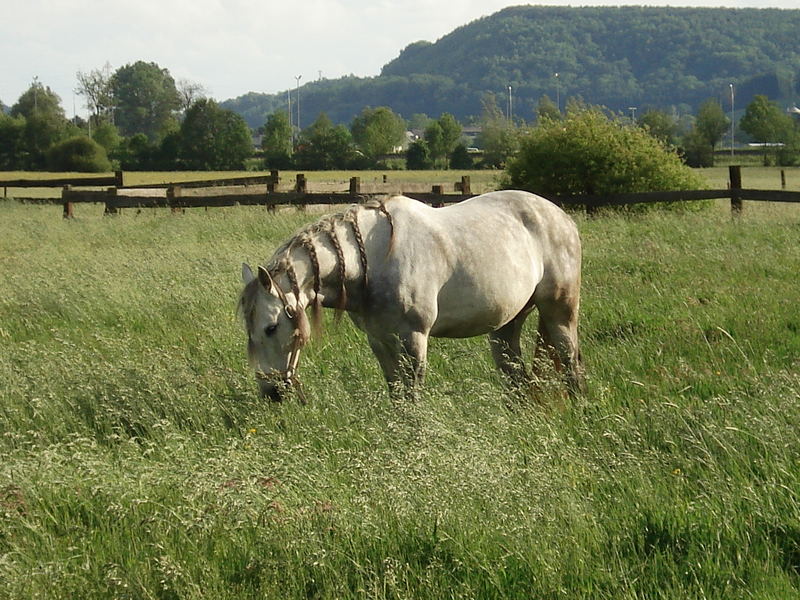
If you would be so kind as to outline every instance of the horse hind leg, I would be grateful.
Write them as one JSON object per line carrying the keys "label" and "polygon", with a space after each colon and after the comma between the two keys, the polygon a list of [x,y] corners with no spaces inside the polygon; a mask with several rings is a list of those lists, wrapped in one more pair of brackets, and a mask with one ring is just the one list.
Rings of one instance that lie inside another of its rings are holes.
{"label": "horse hind leg", "polygon": [[503,374],[512,388],[519,389],[531,382],[523,360],[520,343],[522,328],[528,313],[524,312],[498,330],[492,332],[488,335],[492,356],[496,366]]}
{"label": "horse hind leg", "polygon": [[585,386],[579,346],[577,329],[578,321],[578,300],[566,297],[537,303],[537,307],[539,311],[539,324],[538,329],[539,337],[536,353],[537,359],[541,360],[542,354],[546,352],[552,361],[557,372],[561,373],[566,382],[568,391],[571,397],[575,397],[584,391]]}

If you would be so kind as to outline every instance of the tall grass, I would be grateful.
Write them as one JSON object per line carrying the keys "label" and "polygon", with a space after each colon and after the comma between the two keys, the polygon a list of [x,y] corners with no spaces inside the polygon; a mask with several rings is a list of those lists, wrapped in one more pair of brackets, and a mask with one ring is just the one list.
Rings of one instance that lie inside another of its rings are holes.
{"label": "tall grass", "polygon": [[590,385],[588,395],[571,403],[506,407],[509,399],[491,365],[485,340],[432,341],[427,391],[415,405],[393,406],[365,341],[347,322],[334,326],[304,354],[301,373],[311,404],[267,405],[257,400],[235,311],[240,262],[264,262],[273,247],[314,215],[243,208],[193,211],[177,216],[160,211],[103,218],[99,208],[82,207],[77,220],[62,221],[58,208],[4,204],[0,230],[0,598],[787,598],[800,594],[800,424],[799,211],[793,207],[748,204],[743,218],[733,222],[724,203],[697,214],[577,218],[585,249],[582,337]]}

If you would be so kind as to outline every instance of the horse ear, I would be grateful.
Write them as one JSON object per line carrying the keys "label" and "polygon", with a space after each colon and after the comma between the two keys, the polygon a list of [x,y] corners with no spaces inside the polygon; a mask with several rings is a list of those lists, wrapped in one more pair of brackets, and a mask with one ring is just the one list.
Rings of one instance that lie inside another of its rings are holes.
{"label": "horse ear", "polygon": [[269,292],[271,292],[273,284],[272,278],[267,270],[262,266],[258,266],[258,278],[263,287]]}
{"label": "horse ear", "polygon": [[253,273],[251,267],[246,263],[242,263],[242,280],[245,285],[249,284],[251,282],[255,279],[255,275]]}

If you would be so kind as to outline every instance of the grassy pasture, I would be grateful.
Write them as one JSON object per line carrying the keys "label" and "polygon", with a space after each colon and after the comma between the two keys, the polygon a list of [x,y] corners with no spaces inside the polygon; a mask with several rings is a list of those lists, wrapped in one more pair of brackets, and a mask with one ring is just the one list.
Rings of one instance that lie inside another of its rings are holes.
{"label": "grassy pasture", "polygon": [[725,201],[697,214],[584,217],[577,214],[585,254],[582,335],[590,388],[585,398],[566,404],[504,406],[508,398],[491,366],[485,340],[433,341],[428,389],[417,405],[392,406],[365,340],[344,320],[306,351],[300,370],[311,405],[259,403],[244,356],[244,338],[234,314],[241,261],[262,262],[274,246],[315,215],[285,210],[273,216],[248,208],[187,211],[183,216],[156,210],[104,219],[101,206],[82,207],[76,220],[62,221],[59,208],[6,203],[0,209],[0,598],[788,598],[800,594],[800,281],[800,207],[747,203],[742,219],[733,222]]}

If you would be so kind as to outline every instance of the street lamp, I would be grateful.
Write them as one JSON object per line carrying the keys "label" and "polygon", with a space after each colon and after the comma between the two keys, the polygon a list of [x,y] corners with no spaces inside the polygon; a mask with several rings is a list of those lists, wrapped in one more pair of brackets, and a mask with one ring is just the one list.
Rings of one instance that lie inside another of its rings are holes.
{"label": "street lamp", "polygon": [[297,115],[297,126],[299,130],[301,130],[300,107],[300,102],[299,85],[302,75],[297,75],[299,76],[295,76],[296,82],[296,93]]}
{"label": "street lamp", "polygon": [[559,74],[557,71],[554,75],[556,87],[556,93],[557,101],[556,103],[559,114],[560,112],[560,93],[559,78]]}
{"label": "street lamp", "polygon": [[512,100],[512,86],[508,84],[508,119],[510,123],[513,119]]}
{"label": "street lamp", "polygon": [[637,108],[638,107],[633,106],[632,107],[628,107],[628,108],[631,113],[631,120],[635,125],[636,119],[635,120],[635,115]]}
{"label": "street lamp", "polygon": [[734,156],[734,123],[735,119],[734,104],[734,83],[729,84],[730,89],[731,109],[731,128],[730,137],[731,141],[730,148],[731,158],[735,157]]}

